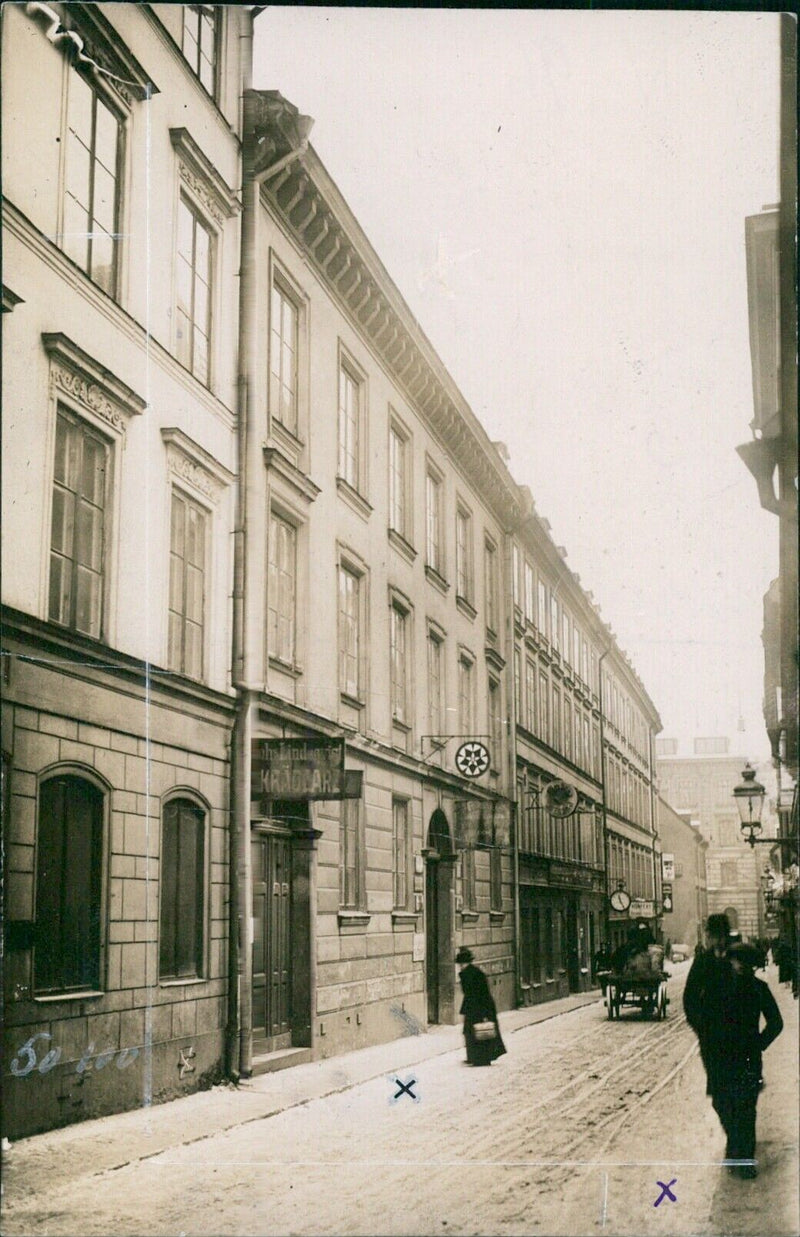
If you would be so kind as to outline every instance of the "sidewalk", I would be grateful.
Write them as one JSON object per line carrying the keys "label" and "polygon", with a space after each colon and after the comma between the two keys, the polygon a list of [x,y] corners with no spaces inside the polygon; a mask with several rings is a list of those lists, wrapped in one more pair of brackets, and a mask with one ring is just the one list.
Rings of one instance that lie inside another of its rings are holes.
{"label": "sidewalk", "polygon": [[[154,1156],[173,1147],[202,1139],[218,1132],[280,1113],[286,1109],[334,1094],[375,1078],[450,1052],[463,1051],[463,1037],[460,1024],[407,1035],[393,1041],[246,1080],[238,1086],[226,1084],[163,1104],[87,1121],[20,1140],[3,1156],[6,1187],[19,1199],[28,1194]],[[522,1029],[602,1000],[598,990],[499,1014],[501,1032],[505,1038]]]}

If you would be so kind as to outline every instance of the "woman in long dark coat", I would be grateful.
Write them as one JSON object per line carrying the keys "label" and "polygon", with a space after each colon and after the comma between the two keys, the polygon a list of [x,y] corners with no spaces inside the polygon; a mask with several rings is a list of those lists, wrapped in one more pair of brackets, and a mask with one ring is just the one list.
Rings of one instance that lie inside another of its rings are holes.
{"label": "woman in long dark coat", "polygon": [[[461,968],[459,976],[463,994],[460,1011],[464,1016],[464,1031],[468,1063],[475,1066],[487,1066],[507,1051],[500,1035],[495,1002],[492,996],[486,976],[482,970],[473,964],[473,954],[467,947],[461,947],[455,959]],[[475,1023],[493,1021],[495,1028],[495,1037],[485,1040],[476,1040],[474,1032]]]}

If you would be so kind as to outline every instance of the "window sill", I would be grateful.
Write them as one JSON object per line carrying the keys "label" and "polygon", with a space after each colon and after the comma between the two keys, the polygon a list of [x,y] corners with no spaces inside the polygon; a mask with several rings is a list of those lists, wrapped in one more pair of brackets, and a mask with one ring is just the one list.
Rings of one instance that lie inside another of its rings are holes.
{"label": "window sill", "polygon": [[296,679],[302,677],[303,671],[299,665],[285,661],[279,657],[269,656],[269,664],[270,668],[284,674]]}
{"label": "window sill", "polygon": [[449,592],[450,585],[440,573],[437,569],[426,563],[425,569],[425,573],[428,580],[445,595]]}
{"label": "window sill", "polygon": [[398,717],[392,716],[392,726],[401,732],[406,736],[411,730],[411,725]]}
{"label": "window sill", "polygon": [[418,912],[414,911],[396,909],[392,911],[392,919],[393,925],[415,925],[418,918]]}
{"label": "window sill", "polygon": [[365,702],[357,697],[353,696],[346,692],[340,692],[340,698],[341,702],[355,709],[363,709],[365,706]]}
{"label": "window sill", "polygon": [[412,565],[417,557],[417,552],[401,533],[390,527],[388,530],[388,538],[390,542],[399,553]]}
{"label": "window sill", "polygon": [[477,616],[477,610],[467,598],[457,593],[456,598],[457,608],[467,617],[473,621]]}
{"label": "window sill", "polygon": [[78,1001],[90,999],[98,999],[106,996],[105,992],[92,989],[66,993],[41,995],[34,995],[33,999],[34,1003],[41,1004],[51,1004],[59,1002],[74,1001]]}
{"label": "window sill", "polygon": [[269,425],[270,433],[277,439],[282,441],[288,448],[300,453],[305,447],[304,441],[300,438],[296,432],[285,425],[274,412],[270,412],[269,421]]}
{"label": "window sill", "polygon": [[462,910],[461,913],[463,923],[474,923],[478,921],[479,917],[479,912],[474,910]]}
{"label": "window sill", "polygon": [[355,909],[340,909],[338,913],[338,919],[340,928],[345,927],[361,927],[366,928],[370,922],[371,916],[369,912]]}
{"label": "window sill", "polygon": [[207,978],[194,976],[183,978],[167,978],[159,980],[159,987],[163,988],[182,987],[194,986],[204,984],[208,982]]}
{"label": "window sill", "polygon": [[337,490],[340,496],[350,505],[352,509],[364,519],[368,519],[372,512],[373,508],[364,496],[359,493],[354,487],[341,476],[336,476],[336,482]]}
{"label": "window sill", "polygon": [[504,921],[505,917],[505,912],[500,910],[490,910],[489,915],[490,921],[500,923]]}

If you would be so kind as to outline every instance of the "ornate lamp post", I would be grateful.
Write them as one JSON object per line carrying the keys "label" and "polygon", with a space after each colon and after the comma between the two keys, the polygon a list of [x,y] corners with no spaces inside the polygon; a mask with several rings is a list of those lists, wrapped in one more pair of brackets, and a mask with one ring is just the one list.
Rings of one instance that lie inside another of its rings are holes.
{"label": "ornate lamp post", "polygon": [[[740,817],[740,826],[745,839],[752,848],[760,840],[756,835],[762,831],[761,818],[766,789],[756,779],[756,771],[748,761],[742,773],[742,781],[733,791]],[[763,839],[767,842],[773,842],[773,839]]]}

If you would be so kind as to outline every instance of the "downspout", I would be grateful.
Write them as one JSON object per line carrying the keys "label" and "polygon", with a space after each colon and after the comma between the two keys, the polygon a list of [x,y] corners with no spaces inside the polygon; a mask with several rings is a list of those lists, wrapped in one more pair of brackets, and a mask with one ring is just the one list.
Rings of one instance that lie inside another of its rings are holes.
{"label": "downspout", "polygon": [[517,729],[515,681],[515,611],[513,577],[513,534],[506,531],[504,560],[505,576],[503,592],[507,604],[506,625],[506,678],[508,729],[508,761],[509,795],[513,817],[512,844],[512,870],[514,905],[515,1004],[516,1008],[522,1004],[521,953],[521,926],[519,880],[519,805],[517,799],[516,755]]}
{"label": "downspout", "polygon": [[259,448],[264,436],[255,397],[259,346],[258,311],[258,231],[261,183],[309,149],[307,139],[275,163],[255,173],[253,161],[257,152],[252,111],[255,100],[250,92],[250,62],[244,75],[242,161],[242,204],[239,313],[238,416],[236,515],[234,534],[234,568],[232,678],[237,697],[231,756],[232,775],[231,796],[232,824],[230,861],[231,883],[231,921],[229,937],[229,963],[236,982],[229,985],[228,1066],[232,1077],[249,1077],[252,1072],[252,879],[250,842],[251,750],[253,707],[260,689],[253,684],[256,642],[262,627],[258,598],[252,584],[258,581],[258,556],[262,548],[258,543],[258,514],[263,508],[263,476]]}
{"label": "downspout", "polygon": [[610,927],[609,910],[610,902],[609,875],[609,843],[607,817],[606,775],[606,764],[604,726],[604,714],[602,664],[610,649],[610,645],[600,656],[598,660],[599,727],[600,741],[601,773],[601,800],[603,832],[604,863],[606,879],[606,889],[604,903],[605,938],[604,943],[606,950],[610,945]]}
{"label": "downspout", "polygon": [[652,730],[648,728],[649,785],[650,791],[650,817],[651,851],[653,879],[654,923],[657,935],[660,930],[658,912],[659,896],[659,884],[656,860],[655,842],[657,836],[654,773],[654,736]]}

